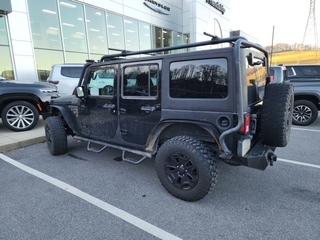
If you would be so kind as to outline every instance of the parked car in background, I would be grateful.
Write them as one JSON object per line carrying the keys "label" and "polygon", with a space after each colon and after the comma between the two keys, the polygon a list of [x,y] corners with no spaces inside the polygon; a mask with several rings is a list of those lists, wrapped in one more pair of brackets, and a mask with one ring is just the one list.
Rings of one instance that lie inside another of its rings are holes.
{"label": "parked car in background", "polygon": [[270,69],[270,76],[273,76],[273,81],[272,79],[271,83],[283,83],[287,80],[288,80],[286,67],[281,65],[277,66],[271,66]]}
{"label": "parked car in background", "polygon": [[42,118],[45,119],[49,113],[48,110],[48,104],[51,99],[59,97],[57,87],[52,84],[40,82],[19,82],[11,80],[2,80],[0,83],[0,112],[2,123],[9,129],[15,131],[26,131],[32,129],[37,123],[39,119],[39,115],[42,115]]}
{"label": "parked car in background", "polygon": [[290,80],[297,79],[301,80],[306,79],[316,79],[320,80],[320,65],[312,64],[307,64],[309,65],[303,64],[298,64],[294,65],[285,65],[286,68],[288,73],[288,77]]}
{"label": "parked car in background", "polygon": [[292,123],[296,125],[306,126],[311,124],[318,118],[320,107],[320,65],[310,65],[284,65],[274,66],[270,67],[271,73],[269,74],[274,76],[274,83],[283,81],[285,83],[290,83],[294,88],[294,105]]}
{"label": "parked car in background", "polygon": [[52,69],[48,78],[47,77],[47,82],[54,84],[58,87],[59,93],[60,96],[72,95],[73,92],[75,88],[78,84],[82,69],[84,65],[85,64],[76,64],[64,63],[62,64],[56,64],[52,66]]}

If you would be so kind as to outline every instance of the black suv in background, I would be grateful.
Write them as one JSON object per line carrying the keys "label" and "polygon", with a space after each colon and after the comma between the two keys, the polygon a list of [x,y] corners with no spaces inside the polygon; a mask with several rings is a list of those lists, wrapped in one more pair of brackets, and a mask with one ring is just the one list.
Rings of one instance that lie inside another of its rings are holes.
{"label": "black suv in background", "polygon": [[[155,158],[155,167],[159,180],[169,193],[178,198],[188,201],[195,201],[204,197],[214,186],[217,181],[216,159],[220,159],[231,165],[242,165],[257,169],[263,170],[277,158],[274,152],[277,147],[285,147],[290,139],[293,99],[293,87],[289,84],[270,84],[268,52],[259,45],[252,43],[241,37],[234,37],[221,39],[211,36],[212,40],[191,44],[133,52],[125,51],[118,54],[103,56],[99,62],[88,61],[83,69],[75,95],[56,99],[50,102],[51,116],[46,119],[45,130],[48,148],[52,155],[66,154],[68,147],[67,135],[79,140],[88,142],[87,149],[93,152],[99,152],[109,147],[122,150],[122,160],[137,164],[148,158]],[[178,50],[220,44],[228,45],[222,48],[179,53],[172,53]],[[172,54],[158,55],[153,53],[166,52]]]}
{"label": "black suv in background", "polygon": [[56,86],[52,84],[39,82],[19,82],[11,80],[0,80],[0,112],[2,123],[9,129],[15,131],[26,131],[31,129],[37,124],[40,114],[45,119],[49,113],[48,108],[48,104],[51,99],[59,97],[58,91]]}

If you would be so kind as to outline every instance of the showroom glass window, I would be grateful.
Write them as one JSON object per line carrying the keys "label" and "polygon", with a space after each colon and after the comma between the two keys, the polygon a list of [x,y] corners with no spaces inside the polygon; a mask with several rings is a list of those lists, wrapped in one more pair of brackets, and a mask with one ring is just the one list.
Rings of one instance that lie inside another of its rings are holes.
{"label": "showroom glass window", "polygon": [[8,39],[8,37],[6,25],[6,19],[5,17],[0,15],[0,51],[1,55],[0,60],[0,76],[9,80],[13,80],[14,78],[14,74],[12,65]]}
{"label": "showroom glass window", "polygon": [[108,53],[107,36],[106,29],[106,16],[104,11],[94,8],[87,6],[85,6],[87,30],[88,34],[88,43],[90,52],[90,56],[95,56],[96,54],[101,57],[103,55]]}
{"label": "showroom glass window", "polygon": [[139,50],[139,38],[138,25],[138,21],[130,18],[125,17],[127,18],[124,18],[125,33],[126,39],[125,37],[126,44],[126,50],[137,51]]}
{"label": "showroom glass window", "polygon": [[159,48],[163,47],[162,34],[162,28],[161,28],[154,26],[153,29],[153,45],[155,48]]}
{"label": "showroom glass window", "polygon": [[28,5],[32,36],[38,76],[38,81],[46,81],[47,78],[51,70],[52,65],[58,63],[64,62],[61,38],[61,34],[59,22],[59,14],[56,0],[48,0],[44,1],[40,0],[28,0]]}
{"label": "showroom glass window", "polygon": [[57,7],[56,0],[48,0],[44,1],[42,0],[28,0],[29,15],[30,19],[32,35],[33,40],[33,44],[35,48],[40,48],[51,49],[62,50],[61,35],[59,24],[59,19]]}
{"label": "showroom glass window", "polygon": [[[163,36],[162,34],[163,45],[164,47],[168,47],[173,45],[172,42],[172,32],[171,30],[163,29],[162,32]],[[167,54],[172,52],[171,51],[166,51],[163,53]]]}
{"label": "showroom glass window", "polygon": [[[172,31],[170,30],[164,29],[154,26],[153,29],[153,45],[155,48],[159,48],[173,46],[172,35]],[[170,51],[167,51],[163,52],[159,52],[160,54],[166,53],[164,54],[171,53],[171,51]]]}
{"label": "showroom glass window", "polygon": [[[109,48],[111,48],[119,50],[124,50],[125,48],[124,42],[123,23],[123,17],[109,12],[107,14],[107,26],[109,41]],[[113,51],[113,53],[119,53],[119,51]]]}
{"label": "showroom glass window", "polygon": [[151,48],[151,28],[150,24],[142,22],[139,22],[139,30],[140,46],[140,50],[152,49]]}
{"label": "showroom glass window", "polygon": [[87,45],[85,27],[84,22],[83,5],[72,1],[65,0],[59,2],[60,11],[61,15],[61,24],[63,33],[64,45],[66,51],[88,53]]}

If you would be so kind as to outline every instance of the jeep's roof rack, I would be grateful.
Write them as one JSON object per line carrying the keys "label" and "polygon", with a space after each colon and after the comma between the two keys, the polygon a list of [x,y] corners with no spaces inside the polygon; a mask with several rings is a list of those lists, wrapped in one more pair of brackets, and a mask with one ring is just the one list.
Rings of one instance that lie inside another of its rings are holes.
{"label": "jeep's roof rack", "polygon": [[[161,48],[152,49],[136,51],[120,50],[121,52],[122,53],[116,54],[105,55],[101,57],[100,62],[108,61],[109,60],[120,57],[124,57],[129,56],[143,54],[154,54],[157,52],[166,51],[196,47],[208,45],[211,45],[225,43],[233,43],[240,39],[247,40],[246,38],[239,36],[224,38],[219,38],[215,36],[208,34],[204,33],[207,35],[212,37],[212,39],[208,41],[204,41],[195,43],[191,43],[182,45],[165,47]],[[118,51],[120,51],[118,49],[114,49]]]}

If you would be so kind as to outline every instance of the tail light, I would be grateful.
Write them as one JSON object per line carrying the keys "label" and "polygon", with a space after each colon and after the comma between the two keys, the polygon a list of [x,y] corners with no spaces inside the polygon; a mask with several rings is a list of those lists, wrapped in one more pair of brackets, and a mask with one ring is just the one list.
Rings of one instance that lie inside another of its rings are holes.
{"label": "tail light", "polygon": [[267,76],[267,81],[270,82],[274,81],[274,76],[269,76],[268,78]]}
{"label": "tail light", "polygon": [[240,129],[240,133],[245,135],[249,133],[250,129],[250,114],[248,113],[244,115],[243,124]]}
{"label": "tail light", "polygon": [[59,80],[50,80],[47,82],[54,84],[58,84],[59,82]]}

